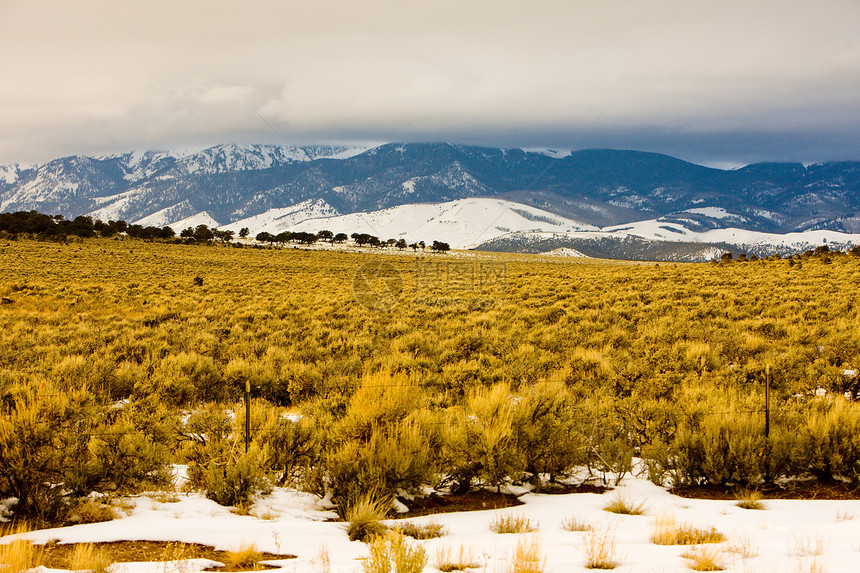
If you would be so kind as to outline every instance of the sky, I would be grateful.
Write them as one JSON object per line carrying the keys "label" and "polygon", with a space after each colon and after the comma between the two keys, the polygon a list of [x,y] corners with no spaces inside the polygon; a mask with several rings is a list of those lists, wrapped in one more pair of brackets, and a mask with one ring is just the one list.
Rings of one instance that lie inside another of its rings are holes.
{"label": "sky", "polygon": [[225,2],[218,0],[82,0],[78,1],[0,0],[0,164],[42,162],[65,155],[198,147],[232,142],[297,144],[443,141],[494,146],[562,149],[613,148],[661,152],[717,167],[759,161],[822,161],[860,158],[860,0],[592,0],[302,0]]}

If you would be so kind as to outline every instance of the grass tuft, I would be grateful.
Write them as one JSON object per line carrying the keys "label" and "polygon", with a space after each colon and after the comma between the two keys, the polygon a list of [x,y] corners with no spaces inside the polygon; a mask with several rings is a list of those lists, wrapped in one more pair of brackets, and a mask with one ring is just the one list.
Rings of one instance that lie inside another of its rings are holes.
{"label": "grass tuft", "polygon": [[352,541],[366,541],[374,537],[383,535],[389,530],[381,521],[387,516],[388,503],[383,499],[373,496],[363,496],[350,504],[346,509],[345,517],[348,522],[347,529],[348,538]]}
{"label": "grass tuft", "polygon": [[720,571],[724,569],[722,561],[722,556],[718,548],[710,547],[694,547],[682,554],[683,557],[691,561],[687,566],[694,571]]}
{"label": "grass tuft", "polygon": [[616,492],[611,498],[609,503],[604,508],[604,510],[613,513],[625,515],[643,515],[647,508],[645,502],[634,503],[626,493]]}
{"label": "grass tuft", "polygon": [[262,558],[262,554],[258,549],[255,543],[241,543],[238,548],[226,551],[226,559],[228,567],[236,569],[248,569],[259,570],[259,562]]}
{"label": "grass tuft", "polygon": [[408,537],[418,540],[422,540],[443,537],[446,533],[446,529],[441,523],[434,521],[430,521],[422,523],[417,523],[406,521],[396,524],[390,528],[394,531],[397,531]]}
{"label": "grass tuft", "polygon": [[86,543],[84,544],[77,544],[69,560],[69,568],[74,571],[88,571],[92,573],[106,573],[113,562],[108,552],[103,549],[99,549],[93,543]]}
{"label": "grass tuft", "polygon": [[480,563],[475,559],[472,547],[461,544],[456,550],[449,543],[437,546],[434,558],[434,567],[444,573],[449,573],[453,571],[462,571],[468,569],[480,567]]}
{"label": "grass tuft", "polygon": [[389,532],[385,535],[377,536],[368,541],[369,556],[364,560],[362,567],[363,573],[422,573],[428,559],[423,546],[408,544],[402,534],[397,532]]}
{"label": "grass tuft", "polygon": [[[20,573],[39,566],[44,563],[43,547],[34,545],[29,540],[21,539],[17,539],[5,544],[0,545],[0,564],[5,565],[2,569],[3,573]],[[25,532],[27,527],[23,526],[16,529],[15,533]]]}
{"label": "grass tuft", "polygon": [[518,540],[511,562],[510,573],[543,573],[546,559],[544,554],[542,541],[539,535],[523,535]]}
{"label": "grass tuft", "polygon": [[651,538],[652,543],[659,545],[692,545],[708,543],[722,543],[727,537],[714,528],[706,529],[697,529],[686,523],[679,524],[673,514],[663,514],[656,518],[654,524],[654,531]]}
{"label": "grass tuft", "polygon": [[71,520],[76,523],[85,524],[105,522],[116,519],[117,515],[116,511],[111,505],[105,504],[91,498],[86,498],[76,505],[74,508]]}
{"label": "grass tuft", "polygon": [[836,520],[838,522],[850,521],[855,519],[856,515],[852,512],[845,510],[841,511],[837,511]]}
{"label": "grass tuft", "polygon": [[561,525],[562,529],[572,532],[583,532],[590,531],[594,528],[591,524],[584,520],[575,516],[571,516],[562,521]]}
{"label": "grass tuft", "polygon": [[584,547],[584,551],[586,559],[585,566],[588,569],[603,569],[607,570],[615,568],[620,564],[616,554],[616,544],[614,536],[608,531],[603,531],[592,531],[586,536]]}
{"label": "grass tuft", "polygon": [[312,559],[314,573],[331,573],[331,562],[329,553],[326,545],[321,545],[316,556],[316,557]]}
{"label": "grass tuft", "polygon": [[803,535],[799,536],[795,536],[794,539],[793,554],[799,556],[819,556],[824,554],[827,545],[823,537],[819,536],[813,537],[809,535]]}
{"label": "grass tuft", "polygon": [[762,500],[762,495],[760,491],[743,488],[735,493],[736,502],[735,505],[741,508],[751,510],[765,510],[766,508]]}
{"label": "grass tuft", "polygon": [[737,539],[726,548],[726,551],[733,553],[739,556],[743,559],[747,559],[759,556],[758,547],[753,544],[750,538],[746,536],[742,536]]}
{"label": "grass tuft", "polygon": [[809,560],[799,560],[796,564],[795,573],[826,573],[826,569],[823,563],[816,556]]}
{"label": "grass tuft", "polygon": [[532,521],[522,514],[507,513],[498,515],[491,519],[489,525],[490,531],[500,534],[515,534],[533,532],[538,530],[538,524],[532,523]]}

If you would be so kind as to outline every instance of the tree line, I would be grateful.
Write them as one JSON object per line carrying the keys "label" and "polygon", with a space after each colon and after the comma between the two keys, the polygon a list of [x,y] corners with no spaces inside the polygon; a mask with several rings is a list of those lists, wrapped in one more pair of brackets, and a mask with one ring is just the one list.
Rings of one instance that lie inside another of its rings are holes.
{"label": "tree line", "polygon": [[[349,236],[345,233],[334,233],[328,230],[323,230],[316,233],[284,231],[276,235],[266,232],[258,233],[255,238],[258,242],[277,243],[293,242],[310,245],[320,241],[335,244],[343,244],[350,238],[359,246],[365,246],[381,248],[386,247],[396,248],[403,250],[410,248],[414,251],[427,249],[427,244],[423,241],[409,243],[404,239],[390,239],[383,241],[379,237],[365,233],[353,233]],[[431,250],[441,252],[450,250],[450,244],[434,240],[430,246]]]}
{"label": "tree line", "polygon": [[[210,243],[216,241],[229,244],[233,239],[236,231],[213,228],[203,224],[183,229],[177,238],[175,230],[168,226],[161,227],[130,224],[122,220],[105,222],[83,214],[68,221],[61,215],[46,215],[33,210],[10,213],[0,213],[0,232],[9,236],[28,235],[50,239],[60,239],[71,236],[84,238],[97,237],[110,237],[122,234],[135,238],[148,239],[176,240],[186,243]],[[424,241],[409,243],[404,239],[390,239],[383,241],[379,237],[364,233],[353,233],[350,237],[345,233],[334,233],[328,230],[323,230],[316,233],[287,231],[276,234],[265,232],[258,233],[254,239],[261,243],[296,243],[310,245],[320,241],[335,244],[343,244],[350,238],[359,246],[382,247],[395,247],[399,249],[425,250],[427,246]],[[432,251],[441,252],[450,250],[450,244],[434,240],[430,246]],[[251,231],[245,226],[238,233],[239,238],[246,239]]]}

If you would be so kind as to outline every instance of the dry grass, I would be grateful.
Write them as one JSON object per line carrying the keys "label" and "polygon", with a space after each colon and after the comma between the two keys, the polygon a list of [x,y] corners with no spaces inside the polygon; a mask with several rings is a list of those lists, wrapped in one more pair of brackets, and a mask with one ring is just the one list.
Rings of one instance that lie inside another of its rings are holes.
{"label": "dry grass", "polygon": [[586,559],[585,563],[585,567],[589,569],[614,569],[620,564],[618,558],[615,538],[613,534],[607,530],[589,532],[584,543],[584,551]]}
{"label": "dry grass", "polygon": [[810,559],[801,559],[796,562],[795,569],[795,573],[826,573],[826,569],[823,562],[822,563],[817,556]]}
{"label": "dry grass", "polygon": [[312,560],[314,573],[331,573],[331,563],[329,553],[326,545],[321,545],[316,556]]}
{"label": "dry grass", "polygon": [[417,523],[409,521],[405,521],[396,524],[391,527],[392,530],[400,532],[404,535],[418,540],[422,540],[436,538],[446,535],[446,528],[440,523],[436,521],[429,521],[421,523]]}
{"label": "dry grass", "polygon": [[374,537],[384,534],[389,529],[380,521],[387,516],[388,505],[386,501],[375,496],[364,496],[349,504],[345,513],[345,519],[349,522],[346,529],[350,540],[366,541]]}
{"label": "dry grass", "polygon": [[719,549],[714,547],[694,547],[682,554],[682,557],[690,560],[688,567],[694,571],[720,571],[725,569],[722,558],[722,555]]}
{"label": "dry grass", "polygon": [[75,506],[71,521],[82,524],[97,523],[109,521],[116,519],[117,515],[116,511],[111,505],[102,503],[91,498],[87,498]]}
{"label": "dry grass", "polygon": [[820,536],[812,536],[809,534],[794,536],[793,541],[792,554],[800,557],[813,556],[815,557],[823,555],[827,547],[827,544],[824,538]]}
{"label": "dry grass", "polygon": [[44,563],[43,548],[23,539],[17,539],[5,544],[0,545],[0,561],[4,566],[2,570],[5,573],[20,573],[41,565]]}
{"label": "dry grass", "polygon": [[590,523],[576,516],[571,516],[562,521],[561,525],[562,529],[572,532],[583,532],[590,531],[594,528]]}
{"label": "dry grass", "polygon": [[856,518],[856,514],[853,513],[846,510],[842,510],[837,512],[836,517],[836,522],[841,522],[854,520]]}
{"label": "dry grass", "polygon": [[363,573],[421,573],[427,562],[426,550],[420,545],[410,545],[402,534],[395,532],[390,532],[383,536],[377,536],[368,542],[369,555],[363,562],[362,567]]}
{"label": "dry grass", "polygon": [[706,529],[698,529],[686,523],[678,523],[673,514],[661,514],[654,520],[654,530],[651,539],[652,543],[659,545],[693,545],[709,543],[721,543],[727,538],[714,528]]}
{"label": "dry grass", "polygon": [[537,535],[523,535],[518,540],[512,558],[510,568],[510,573],[543,573],[546,559],[541,538]]}
{"label": "dry grass", "polygon": [[538,524],[533,523],[532,521],[522,514],[507,513],[498,515],[492,518],[489,524],[489,529],[495,533],[502,534],[515,534],[533,532],[538,530]]}
{"label": "dry grass", "polygon": [[76,571],[88,571],[92,573],[105,573],[113,562],[108,552],[102,548],[100,548],[91,543],[77,544],[69,560],[69,569]]}
{"label": "dry grass", "polygon": [[625,515],[642,515],[647,511],[647,506],[645,501],[637,503],[630,499],[628,494],[621,492],[615,492],[608,503],[603,510],[613,513]]}
{"label": "dry grass", "polygon": [[259,562],[262,558],[262,554],[258,549],[255,543],[247,542],[243,542],[237,548],[226,551],[226,564],[230,569],[259,570]]}
{"label": "dry grass", "polygon": [[[118,541],[92,544],[96,551],[104,552],[110,562],[174,562],[192,559],[206,559],[226,563],[229,559],[226,551],[216,549],[210,546],[177,542],[145,541]],[[36,546],[42,553],[42,563],[50,569],[70,569],[73,557],[80,544],[64,544],[50,543],[44,546]],[[280,554],[280,548],[277,553],[261,552],[261,559],[292,559],[295,555]],[[255,569],[254,564],[246,570]],[[244,568],[237,567],[232,570],[241,570]]]}
{"label": "dry grass", "polygon": [[741,508],[751,510],[765,510],[766,508],[762,500],[762,495],[760,491],[743,488],[739,490],[735,493],[736,502],[735,505]]}
{"label": "dry grass", "polygon": [[480,563],[475,558],[473,549],[469,546],[460,544],[456,549],[451,545],[447,544],[437,546],[434,557],[434,567],[444,573],[449,573],[452,571],[462,571],[468,569],[480,567]]}
{"label": "dry grass", "polygon": [[759,555],[758,546],[754,545],[751,539],[747,536],[741,536],[735,540],[725,548],[726,551],[737,555],[743,559],[749,559]]}

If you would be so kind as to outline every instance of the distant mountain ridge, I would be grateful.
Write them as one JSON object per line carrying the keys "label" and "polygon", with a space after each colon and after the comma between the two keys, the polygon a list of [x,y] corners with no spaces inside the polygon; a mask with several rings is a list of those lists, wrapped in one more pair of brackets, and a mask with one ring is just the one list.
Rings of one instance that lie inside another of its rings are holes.
{"label": "distant mountain ridge", "polygon": [[[568,154],[435,143],[419,144],[389,144],[374,147],[249,145],[220,145],[197,151],[165,152],[133,152],[91,157],[80,155],[54,160],[34,167],[0,166],[0,211],[35,210],[72,217],[84,214],[98,219],[157,225],[205,221],[209,225],[230,226],[244,220],[274,225],[278,216],[282,226],[298,225],[304,220],[380,211],[413,204],[442,203],[481,197],[518,203],[540,212],[521,208],[524,217],[551,218],[558,215],[579,227],[611,228],[648,220],[677,225],[697,234],[727,227],[773,234],[822,230],[860,234],[860,162],[834,162],[806,166],[795,163],[761,163],[734,170],[713,169],[656,153],[614,150],[582,150]],[[491,222],[463,220],[463,225],[484,225]]]}

